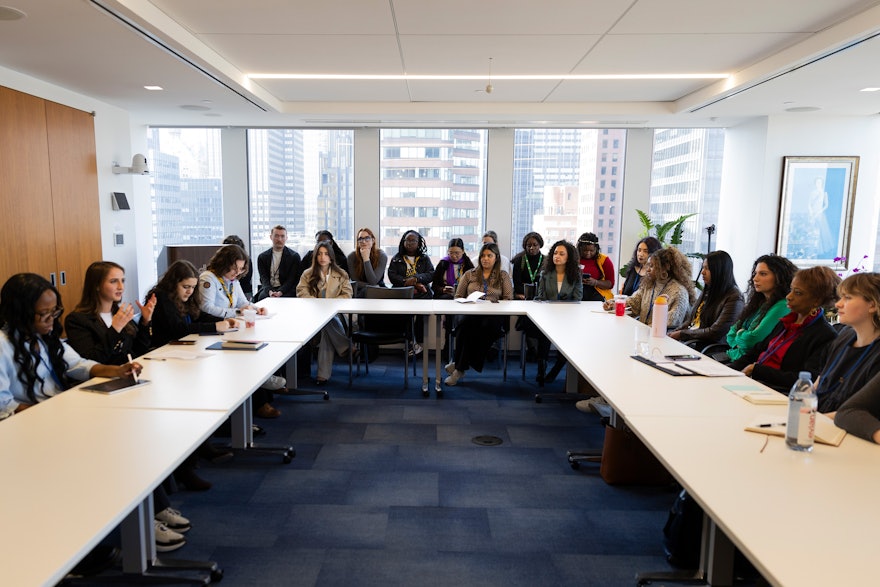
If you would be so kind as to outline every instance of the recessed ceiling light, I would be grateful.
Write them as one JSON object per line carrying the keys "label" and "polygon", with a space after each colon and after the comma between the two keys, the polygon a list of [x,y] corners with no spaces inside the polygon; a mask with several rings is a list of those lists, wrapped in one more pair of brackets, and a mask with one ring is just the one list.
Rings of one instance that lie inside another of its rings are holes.
{"label": "recessed ceiling light", "polygon": [[164,89],[160,86],[154,85],[146,85],[143,87],[147,90],[152,91],[161,91]]}
{"label": "recessed ceiling light", "polygon": [[793,107],[784,109],[786,112],[795,113],[814,112],[822,109],[818,107],[806,106],[801,107]]}
{"label": "recessed ceiling light", "polygon": [[19,9],[7,6],[0,6],[0,21],[11,21],[20,20],[26,18],[27,14]]}
{"label": "recessed ceiling light", "polygon": [[191,111],[206,111],[210,110],[210,108],[205,106],[197,105],[181,105],[180,108]]}
{"label": "recessed ceiling light", "polygon": [[880,91],[880,87],[867,87],[860,90],[862,92],[873,92]]}

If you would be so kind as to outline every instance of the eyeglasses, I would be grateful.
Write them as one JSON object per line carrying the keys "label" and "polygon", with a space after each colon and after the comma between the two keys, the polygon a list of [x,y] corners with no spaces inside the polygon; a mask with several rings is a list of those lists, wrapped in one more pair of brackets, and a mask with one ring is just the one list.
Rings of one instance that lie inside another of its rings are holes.
{"label": "eyeglasses", "polygon": [[56,306],[55,308],[48,310],[39,311],[35,312],[37,319],[41,321],[48,321],[50,318],[54,320],[60,317],[64,313],[64,308],[60,306]]}
{"label": "eyeglasses", "polygon": [[358,237],[357,240],[359,242],[368,242],[372,240],[372,237],[370,236],[365,236],[361,237]]}

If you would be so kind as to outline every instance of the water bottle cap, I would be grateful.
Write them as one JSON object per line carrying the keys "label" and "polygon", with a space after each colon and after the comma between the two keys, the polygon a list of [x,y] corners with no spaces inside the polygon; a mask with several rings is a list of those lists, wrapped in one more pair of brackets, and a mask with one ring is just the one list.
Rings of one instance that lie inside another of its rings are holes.
{"label": "water bottle cap", "polygon": [[662,295],[658,295],[654,303],[656,304],[663,305],[667,305],[668,301],[666,296],[667,295],[663,294]]}
{"label": "water bottle cap", "polygon": [[800,372],[799,373],[799,377],[800,379],[804,379],[811,380],[812,376],[810,372],[806,371],[802,371]]}

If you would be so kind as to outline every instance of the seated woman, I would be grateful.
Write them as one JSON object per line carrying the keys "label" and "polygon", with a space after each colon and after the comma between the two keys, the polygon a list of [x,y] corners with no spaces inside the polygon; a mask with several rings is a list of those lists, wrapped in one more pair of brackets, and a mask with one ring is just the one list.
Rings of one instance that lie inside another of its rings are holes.
{"label": "seated woman", "polygon": [[[297,290],[297,298],[352,298],[352,290],[348,274],[336,265],[331,241],[324,241],[317,244],[312,254],[312,265],[303,272]],[[334,355],[345,356],[350,350],[350,342],[339,317],[335,316],[321,329],[318,347],[316,384],[320,386],[326,385],[331,376]]]}
{"label": "seated woman", "polygon": [[[525,285],[530,284],[536,288],[539,275],[543,265],[545,256],[540,252],[545,243],[542,237],[538,232],[529,232],[523,237],[522,244],[523,250],[511,260],[513,275],[514,298],[518,300],[526,300]],[[518,316],[516,322],[516,330],[526,331],[527,358],[531,361],[535,361],[537,350],[537,340],[533,333],[535,329],[527,316]]]}
{"label": "seated woman", "polygon": [[634,294],[638,289],[641,279],[645,275],[647,261],[651,254],[662,248],[662,245],[658,239],[654,237],[645,237],[638,241],[630,261],[627,265],[625,279],[619,293],[629,296]]}
{"label": "seated woman", "polygon": [[[255,309],[259,315],[265,315],[267,308],[254,306],[245,296],[238,279],[249,265],[248,257],[244,249],[236,245],[225,245],[216,251],[207,264],[207,268],[199,277],[199,287],[201,295],[201,312],[217,320],[235,318],[245,309]],[[263,418],[278,418],[281,414],[280,410],[271,405],[271,391],[283,390],[286,385],[285,377],[271,375],[253,396],[254,415]]]}
{"label": "seated woman", "polygon": [[726,251],[714,251],[706,255],[701,271],[704,284],[703,290],[688,319],[684,328],[668,333],[671,338],[684,342],[697,341],[702,348],[710,344],[723,342],[730,327],[739,316],[743,307],[743,296],[736,283],[733,271],[733,261]]}
{"label": "seated woman", "polygon": [[472,261],[464,250],[464,244],[462,238],[451,238],[448,244],[447,256],[442,258],[438,263],[435,270],[432,283],[432,289],[434,293],[434,299],[453,299],[458,282],[462,274],[474,268]]}
{"label": "seated woman", "polygon": [[609,257],[601,253],[598,238],[594,233],[586,232],[579,237],[578,242],[579,263],[581,268],[583,289],[583,301],[604,301],[613,297],[614,275],[614,267]]}
{"label": "seated woman", "polygon": [[365,297],[365,286],[385,286],[384,277],[388,261],[386,253],[379,248],[374,233],[368,228],[362,228],[357,232],[356,250],[349,254],[347,258],[350,278],[358,283],[357,297]]}
{"label": "seated woman", "polygon": [[[427,254],[427,247],[424,239],[416,230],[409,230],[402,235],[398,247],[398,251],[391,259],[388,270],[388,277],[392,287],[414,286],[414,299],[431,299],[433,295],[431,284],[434,274],[434,266]],[[420,315],[415,317],[415,343],[411,352],[414,356],[421,353],[424,333],[424,317]]]}
{"label": "seated woman", "polygon": [[[315,234],[316,244],[326,241],[330,241],[336,266],[347,273],[349,272],[349,266],[347,262],[347,258],[341,248],[336,242],[332,234],[329,230],[320,230]],[[304,269],[312,266],[312,257],[315,250],[310,250],[302,257],[301,267]]]}
{"label": "seated woman", "polygon": [[[253,264],[248,260],[245,271],[238,279],[245,297],[250,301],[254,301],[253,288],[253,283],[254,269]],[[247,252],[247,248],[245,245],[243,240],[237,235],[228,235],[223,239],[222,244],[233,244],[239,246],[243,251]]]}
{"label": "seated woman", "polygon": [[[541,277],[538,282],[535,300],[550,300],[581,301],[583,289],[581,268],[578,262],[578,253],[572,244],[564,240],[559,240],[550,249],[550,255],[545,262]],[[532,326],[531,334],[537,339],[538,370],[536,380],[541,386],[545,381],[546,365],[550,348],[550,340],[536,327]],[[565,363],[557,360],[548,380],[552,381]]]}
{"label": "seated woman", "polygon": [[836,304],[839,322],[848,326],[841,330],[829,349],[825,363],[815,387],[818,398],[818,410],[823,413],[833,413],[845,402],[880,372],[880,285],[880,277],[877,273],[861,272],[847,277],[838,287],[839,298]]}
{"label": "seated woman", "polygon": [[[455,386],[471,367],[481,373],[486,355],[493,342],[503,334],[504,323],[509,319],[505,316],[483,315],[468,315],[461,320],[456,330],[455,359],[444,367],[449,375],[445,380],[446,385]],[[477,291],[483,291],[485,299],[495,302],[512,299],[512,280],[506,272],[501,270],[501,257],[497,246],[493,242],[482,245],[479,255],[479,266],[462,275],[455,294],[455,298],[464,298]]]}
{"label": "seated woman", "polygon": [[[639,289],[626,300],[627,307],[634,316],[647,325],[651,325],[654,302],[661,295],[666,296],[668,305],[667,330],[679,329],[685,322],[695,298],[695,290],[691,277],[691,265],[686,256],[673,246],[656,251],[647,261],[645,277],[641,280]],[[614,300],[608,300],[603,304],[606,311],[613,308]]]}
{"label": "seated woman", "polygon": [[86,271],[81,299],[73,311],[66,317],[65,326],[69,345],[83,357],[106,364],[123,365],[129,362],[128,356],[141,356],[151,347],[151,322],[156,300],[154,296],[149,296],[144,305],[135,300],[141,314],[139,322],[135,323],[135,307],[131,304],[122,302],[125,286],[125,275],[122,266],[110,261],[99,261],[91,264]]}
{"label": "seated woman", "polygon": [[[69,345],[61,339],[61,317],[64,310],[59,292],[43,277],[30,273],[20,273],[9,278],[0,290],[0,420],[10,416],[40,402],[48,400],[76,384],[92,377],[129,377],[142,371],[142,366],[137,362],[109,365],[83,358]],[[157,513],[154,525],[157,551],[168,552],[184,546],[185,540],[181,533],[190,528],[189,521],[171,508],[167,496],[160,486],[153,494]],[[163,523],[164,518],[181,532],[170,529]]]}
{"label": "seated woman", "polygon": [[814,379],[821,371],[829,345],[837,334],[825,318],[824,308],[837,299],[836,289],[841,279],[828,267],[820,266],[798,271],[791,283],[791,290],[786,298],[790,313],[784,316],[771,334],[729,366],[781,392],[787,394],[801,371],[809,371]]}
{"label": "seated woman", "polygon": [[747,290],[745,306],[740,316],[727,333],[726,341],[729,348],[726,352],[726,361],[734,361],[740,358],[756,344],[768,336],[778,324],[780,318],[789,312],[785,299],[790,290],[790,284],[797,270],[796,266],[785,257],[770,254],[761,256],[754,262]]}

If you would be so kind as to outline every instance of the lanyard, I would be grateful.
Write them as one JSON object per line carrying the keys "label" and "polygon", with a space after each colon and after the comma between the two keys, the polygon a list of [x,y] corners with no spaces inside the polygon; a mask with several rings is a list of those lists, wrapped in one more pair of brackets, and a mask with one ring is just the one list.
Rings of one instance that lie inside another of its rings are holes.
{"label": "lanyard", "polygon": [[233,295],[234,289],[234,282],[228,289],[225,283],[225,278],[219,277],[218,275],[218,280],[220,283],[221,287],[229,302],[229,306],[231,309],[234,305],[234,299]]}
{"label": "lanyard", "polygon": [[650,319],[653,309],[654,302],[657,297],[662,296],[671,281],[666,283],[656,297],[654,295],[655,287],[656,284],[652,286],[651,296],[651,300],[646,318],[646,324],[648,319]]}
{"label": "lanyard", "polygon": [[527,270],[530,279],[529,283],[535,283],[535,280],[544,258],[543,254],[539,254],[538,262],[536,267],[533,271],[528,260],[528,255],[523,255],[522,262],[522,267]]}
{"label": "lanyard", "polygon": [[817,395],[831,394],[853,373],[870,352],[877,340],[876,338],[871,344],[864,348],[861,354],[851,367],[842,375],[838,378],[832,380],[829,376],[837,365],[847,353],[847,348],[845,347],[835,356],[823,371],[817,391]]}
{"label": "lanyard", "polygon": [[410,262],[408,258],[404,255],[404,260],[407,266],[406,275],[408,277],[412,277],[417,275],[417,270],[416,270],[419,259],[420,261],[420,256],[414,257],[413,262]]}
{"label": "lanyard", "polygon": [[[64,390],[65,388],[60,378],[53,367],[50,362],[46,361],[45,355],[48,355],[48,345],[40,338],[38,340],[40,347],[40,360],[47,368],[51,376],[58,386],[59,390]],[[45,354],[42,352],[45,348]]]}

